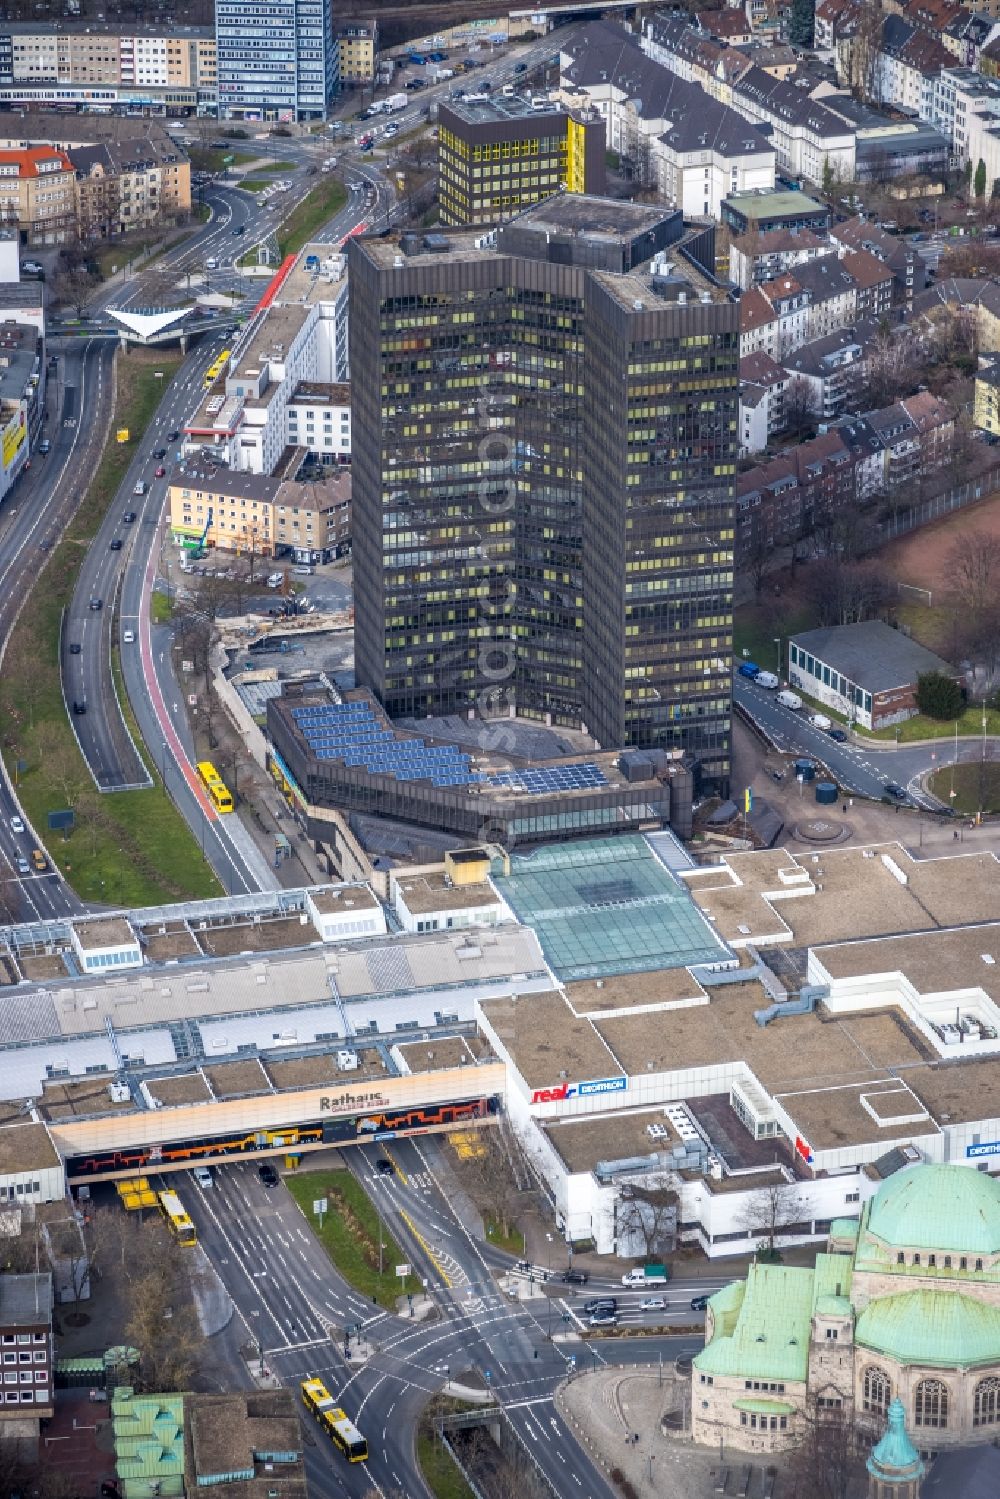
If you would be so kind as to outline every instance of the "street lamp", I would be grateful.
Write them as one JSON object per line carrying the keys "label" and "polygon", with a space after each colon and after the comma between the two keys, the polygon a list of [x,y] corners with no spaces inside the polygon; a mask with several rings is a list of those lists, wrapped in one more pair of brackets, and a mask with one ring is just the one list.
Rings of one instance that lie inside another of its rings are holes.
{"label": "street lamp", "polygon": [[782,636],[772,638],[776,647],[777,665],[777,673],[780,679],[782,672]]}

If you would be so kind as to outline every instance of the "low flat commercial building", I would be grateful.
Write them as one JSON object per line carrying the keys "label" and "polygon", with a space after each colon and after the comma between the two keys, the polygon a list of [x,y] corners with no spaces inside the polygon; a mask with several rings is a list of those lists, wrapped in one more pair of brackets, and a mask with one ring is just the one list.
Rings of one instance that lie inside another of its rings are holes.
{"label": "low flat commercial building", "polygon": [[217,1499],[306,1499],[307,1488],[304,1464],[303,1428],[294,1391],[288,1388],[216,1395],[188,1393],[184,1398],[184,1468],[189,1494],[210,1486]]}
{"label": "low flat commercial building", "polygon": [[877,729],[900,723],[918,713],[915,697],[919,675],[933,671],[956,677],[960,674],[939,656],[879,620],[805,631],[789,640],[788,677],[791,685],[845,715],[862,728]]}
{"label": "low flat commercial building", "polygon": [[527,97],[492,98],[480,96],[440,104],[438,119],[438,160],[441,221],[448,226],[492,226],[558,192],[601,194],[605,183],[605,131],[601,119],[585,119],[554,104],[538,109]]}
{"label": "low flat commercial building", "polygon": [[287,402],[287,433],[289,446],[301,446],[328,463],[349,464],[351,456],[351,408],[349,383],[300,381]]}
{"label": "low flat commercial building", "polygon": [[794,230],[809,229],[818,232],[829,229],[832,219],[832,211],[828,205],[798,190],[740,193],[728,195],[722,202],[722,221],[738,236],[753,230],[763,233],[775,230]]}
{"label": "low flat commercial building", "polygon": [[96,107],[167,114],[214,110],[216,74],[215,36],[211,28],[183,25],[167,28],[132,26],[100,21],[89,14],[85,20],[61,17],[58,29],[35,22],[8,22],[0,24],[0,105],[76,108],[87,114]]}

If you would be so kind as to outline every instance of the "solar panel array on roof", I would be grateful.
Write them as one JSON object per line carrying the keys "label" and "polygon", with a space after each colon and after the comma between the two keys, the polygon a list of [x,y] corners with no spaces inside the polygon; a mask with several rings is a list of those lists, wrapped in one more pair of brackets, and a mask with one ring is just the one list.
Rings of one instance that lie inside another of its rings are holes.
{"label": "solar panel array on roof", "polygon": [[607,784],[606,778],[599,766],[592,762],[583,762],[501,773],[490,778],[489,784],[531,794],[547,794],[598,787]]}
{"label": "solar panel array on roof", "polygon": [[400,781],[428,780],[437,787],[481,785],[533,795],[556,794],[567,791],[599,787],[607,784],[605,775],[594,762],[564,763],[557,766],[506,772],[488,776],[472,771],[470,755],[453,745],[429,745],[419,738],[399,739],[378,720],[367,702],[348,703],[292,708],[292,715],[317,759],[340,762],[377,774],[390,774]]}
{"label": "solar panel array on roof", "polygon": [[470,756],[451,745],[429,746],[421,739],[399,739],[377,719],[368,703],[352,702],[292,709],[292,714],[318,760],[342,761],[345,765],[360,767],[373,774],[389,774],[401,781],[428,780],[437,787],[457,786],[478,783],[484,778],[471,770]]}

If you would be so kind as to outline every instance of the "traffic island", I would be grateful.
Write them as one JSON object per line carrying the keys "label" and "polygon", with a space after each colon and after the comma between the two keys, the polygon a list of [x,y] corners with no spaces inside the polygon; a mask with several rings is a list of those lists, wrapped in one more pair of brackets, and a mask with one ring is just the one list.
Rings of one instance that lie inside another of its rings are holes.
{"label": "traffic island", "polygon": [[[290,1173],[283,1179],[303,1215],[334,1267],[346,1282],[373,1304],[395,1313],[399,1296],[418,1295],[423,1289],[420,1279],[413,1274],[400,1247],[388,1231],[381,1215],[358,1181],[345,1169]],[[406,1264],[407,1274],[397,1273]]]}

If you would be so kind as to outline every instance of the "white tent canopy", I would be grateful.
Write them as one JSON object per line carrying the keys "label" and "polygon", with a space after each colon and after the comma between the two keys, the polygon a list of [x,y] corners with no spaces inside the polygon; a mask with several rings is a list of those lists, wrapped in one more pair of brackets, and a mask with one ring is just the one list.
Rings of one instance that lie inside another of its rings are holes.
{"label": "white tent canopy", "polygon": [[107,309],[110,316],[139,338],[148,338],[164,331],[187,316],[192,309],[188,307],[167,309]]}

